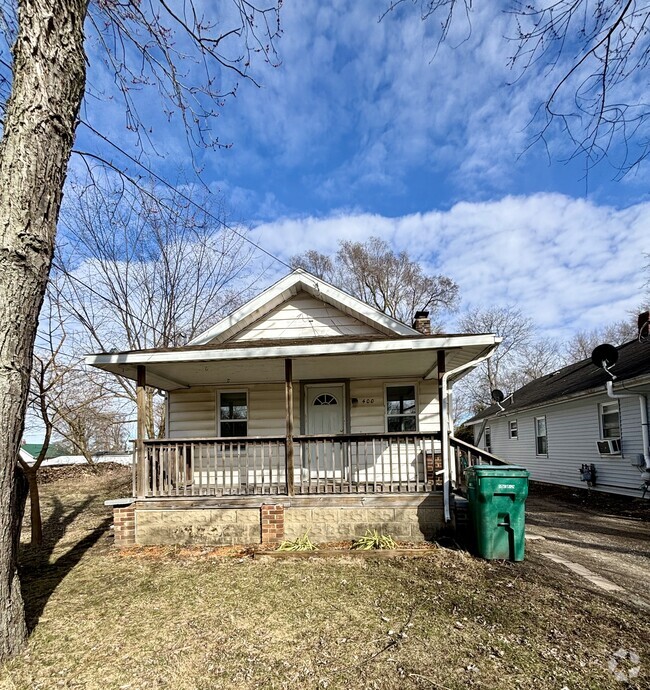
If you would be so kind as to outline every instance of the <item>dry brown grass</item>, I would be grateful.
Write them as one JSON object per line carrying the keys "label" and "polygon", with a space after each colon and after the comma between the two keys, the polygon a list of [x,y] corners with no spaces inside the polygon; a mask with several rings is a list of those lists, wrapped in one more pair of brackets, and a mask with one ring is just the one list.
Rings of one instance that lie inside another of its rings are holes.
{"label": "dry brown grass", "polygon": [[[147,689],[206,690],[221,688],[490,688],[595,689],[646,688],[650,686],[650,647],[647,636],[647,616],[629,604],[596,591],[549,566],[534,550],[524,564],[488,563],[442,547],[421,558],[383,561],[253,559],[243,550],[167,548],[118,551],[111,547],[104,498],[125,493],[129,480],[122,471],[97,477],[56,481],[44,486],[44,506],[50,539],[43,554],[24,548],[22,573],[29,616],[34,626],[27,653],[0,668],[0,688],[33,690],[63,688],[133,690]],[[626,687],[606,668],[614,651],[632,648],[641,655],[642,674]]]}

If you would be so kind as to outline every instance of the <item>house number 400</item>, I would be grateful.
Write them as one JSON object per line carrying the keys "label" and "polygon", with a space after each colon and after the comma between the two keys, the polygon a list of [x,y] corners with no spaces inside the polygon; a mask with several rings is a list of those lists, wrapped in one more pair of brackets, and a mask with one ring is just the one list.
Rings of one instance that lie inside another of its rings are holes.
{"label": "house number 400", "polygon": [[375,401],[375,399],[373,398],[364,398],[361,400],[362,404],[373,404]]}

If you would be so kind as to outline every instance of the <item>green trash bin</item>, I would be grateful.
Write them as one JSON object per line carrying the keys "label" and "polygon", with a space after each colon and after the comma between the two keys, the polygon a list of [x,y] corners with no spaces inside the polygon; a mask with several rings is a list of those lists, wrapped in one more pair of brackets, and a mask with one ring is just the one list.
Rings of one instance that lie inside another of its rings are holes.
{"label": "green trash bin", "polygon": [[528,483],[529,471],[522,467],[506,465],[502,466],[476,465],[467,469],[466,474],[468,500],[469,522],[474,534],[474,541],[478,555],[487,559],[508,559],[514,561],[523,561],[525,550],[525,501],[528,494]]}

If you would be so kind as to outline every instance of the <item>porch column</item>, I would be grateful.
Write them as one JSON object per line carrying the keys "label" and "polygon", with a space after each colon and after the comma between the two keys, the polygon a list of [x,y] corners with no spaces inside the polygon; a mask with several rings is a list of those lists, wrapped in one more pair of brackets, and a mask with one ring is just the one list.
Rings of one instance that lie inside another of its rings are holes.
{"label": "porch column", "polygon": [[144,497],[146,493],[147,473],[144,442],[146,423],[146,396],[145,392],[146,378],[146,367],[143,365],[137,365],[136,395],[137,413],[136,459],[136,469],[138,478],[137,489],[137,497]]}
{"label": "porch column", "polygon": [[294,428],[293,405],[292,359],[285,359],[285,393],[286,415],[286,438],[285,442],[286,446],[285,450],[286,474],[287,492],[289,496],[294,496],[294,445],[293,440]]}
{"label": "porch column", "polygon": [[444,489],[445,492],[449,490],[449,468],[450,464],[449,455],[449,440],[448,415],[447,406],[448,400],[446,399],[445,392],[443,385],[443,377],[446,371],[446,354],[444,350],[438,350],[437,355],[438,390],[439,412],[441,435],[441,452],[442,456]]}

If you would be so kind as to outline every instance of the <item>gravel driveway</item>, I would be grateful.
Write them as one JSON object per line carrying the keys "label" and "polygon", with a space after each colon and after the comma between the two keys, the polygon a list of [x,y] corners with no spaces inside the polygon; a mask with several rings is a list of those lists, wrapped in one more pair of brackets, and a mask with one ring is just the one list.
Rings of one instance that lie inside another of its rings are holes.
{"label": "gravel driveway", "polygon": [[[595,497],[590,506],[580,505],[591,500],[584,493],[561,489],[556,492],[548,487],[541,490],[532,490],[526,504],[526,534],[533,537],[527,543],[527,548],[539,553],[557,556],[561,560],[582,566],[574,570],[580,571],[585,568],[623,589],[611,592],[613,596],[620,597],[646,611],[650,611],[650,501],[646,501],[647,508],[637,500],[631,502],[619,497],[612,497],[608,500],[602,496]],[[554,562],[549,557],[549,567],[566,568],[562,563]],[[543,540],[534,538],[541,536]]]}

